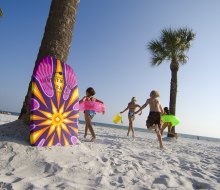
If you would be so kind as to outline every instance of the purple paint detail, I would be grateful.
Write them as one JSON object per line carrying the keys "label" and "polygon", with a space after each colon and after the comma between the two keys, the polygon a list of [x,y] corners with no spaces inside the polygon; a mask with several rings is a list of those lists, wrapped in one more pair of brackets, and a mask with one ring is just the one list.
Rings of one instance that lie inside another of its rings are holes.
{"label": "purple paint detail", "polygon": [[36,99],[32,98],[31,99],[31,111],[36,110],[40,107],[40,105],[38,101]]}
{"label": "purple paint detail", "polygon": [[44,146],[45,140],[46,139],[41,139],[41,140],[37,146],[40,147]]}
{"label": "purple paint detail", "polygon": [[38,80],[41,87],[44,92],[48,97],[52,97],[54,94],[53,85],[52,87],[52,82],[53,68],[53,63],[52,58],[48,56],[49,57],[44,58],[36,67],[35,71],[34,72],[34,77]]}
{"label": "purple paint detail", "polygon": [[57,143],[56,146],[63,146],[59,143]]}
{"label": "purple paint detail", "polygon": [[66,82],[66,86],[64,90],[63,97],[64,100],[67,100],[69,97],[71,90],[77,85],[76,76],[73,70],[69,65],[65,64],[65,71],[66,75],[65,76]]}
{"label": "purple paint detail", "polygon": [[77,138],[74,136],[72,136],[71,139],[72,144],[76,144],[77,142]]}
{"label": "purple paint detail", "polygon": [[31,125],[30,126],[30,131],[34,130],[36,127],[36,126],[37,125],[33,124]]}
{"label": "purple paint detail", "polygon": [[78,111],[79,111],[79,102],[76,102],[73,106],[73,110]]}

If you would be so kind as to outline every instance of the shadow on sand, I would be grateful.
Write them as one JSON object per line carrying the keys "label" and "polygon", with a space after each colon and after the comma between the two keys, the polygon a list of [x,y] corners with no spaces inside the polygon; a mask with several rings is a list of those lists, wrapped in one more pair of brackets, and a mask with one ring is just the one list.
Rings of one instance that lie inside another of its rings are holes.
{"label": "shadow on sand", "polygon": [[17,120],[15,121],[0,125],[0,141],[13,142],[27,146],[30,146],[29,141],[29,127],[26,125],[20,120]]}

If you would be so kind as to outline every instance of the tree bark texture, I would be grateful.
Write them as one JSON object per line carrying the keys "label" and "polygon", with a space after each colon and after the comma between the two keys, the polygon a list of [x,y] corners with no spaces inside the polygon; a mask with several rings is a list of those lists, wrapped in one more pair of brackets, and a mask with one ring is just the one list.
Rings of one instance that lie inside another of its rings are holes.
{"label": "tree bark texture", "polygon": [[[170,114],[175,115],[176,111],[176,105],[177,89],[177,74],[179,67],[178,63],[176,61],[172,61],[171,65],[170,66],[171,72],[171,76],[170,93],[170,99],[169,106]],[[175,126],[173,126],[171,132],[175,133]]]}
{"label": "tree bark texture", "polygon": [[[41,59],[46,56],[50,56],[65,62],[67,61],[68,56],[70,49],[72,38],[74,26],[76,18],[76,14],[77,6],[80,0],[52,0],[44,34],[35,63],[34,69]],[[25,98],[19,117],[19,119],[23,120],[25,123],[29,123],[30,119],[30,111],[31,89],[31,80],[29,84],[28,91]]]}

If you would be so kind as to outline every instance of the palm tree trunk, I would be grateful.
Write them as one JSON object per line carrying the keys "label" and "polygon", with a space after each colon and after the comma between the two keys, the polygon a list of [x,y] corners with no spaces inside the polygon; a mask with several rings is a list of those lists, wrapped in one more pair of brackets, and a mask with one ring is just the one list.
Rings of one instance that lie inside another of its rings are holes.
{"label": "palm tree trunk", "polygon": [[[170,66],[171,72],[171,76],[170,93],[170,105],[169,103],[170,114],[171,114],[175,115],[176,111],[176,104],[177,88],[177,73],[179,68],[179,64],[175,61],[172,61],[171,65]],[[175,126],[173,126],[171,132],[174,133],[175,133]],[[171,135],[168,134],[169,137],[173,137],[175,136]]]}
{"label": "palm tree trunk", "polygon": [[[77,6],[80,0],[52,0],[49,14],[46,25],[44,34],[35,64],[35,67],[42,58],[49,55],[64,62],[66,62],[69,52],[71,44],[74,26],[76,15]],[[19,117],[19,119],[23,120],[25,123],[29,123],[30,119],[30,110],[31,88],[31,81],[30,81],[27,94],[26,94],[25,98]]]}
{"label": "palm tree trunk", "polygon": [[3,12],[1,8],[0,9],[0,17],[3,17]]}

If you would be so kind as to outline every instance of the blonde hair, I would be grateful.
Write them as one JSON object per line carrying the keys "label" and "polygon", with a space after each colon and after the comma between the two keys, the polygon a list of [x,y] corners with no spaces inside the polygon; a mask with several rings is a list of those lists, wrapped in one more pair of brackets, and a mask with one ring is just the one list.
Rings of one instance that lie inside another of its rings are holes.
{"label": "blonde hair", "polygon": [[132,97],[131,101],[136,101],[136,98],[134,97]]}
{"label": "blonde hair", "polygon": [[160,96],[158,91],[154,90],[152,90],[150,94],[151,99],[152,98],[156,98]]}

